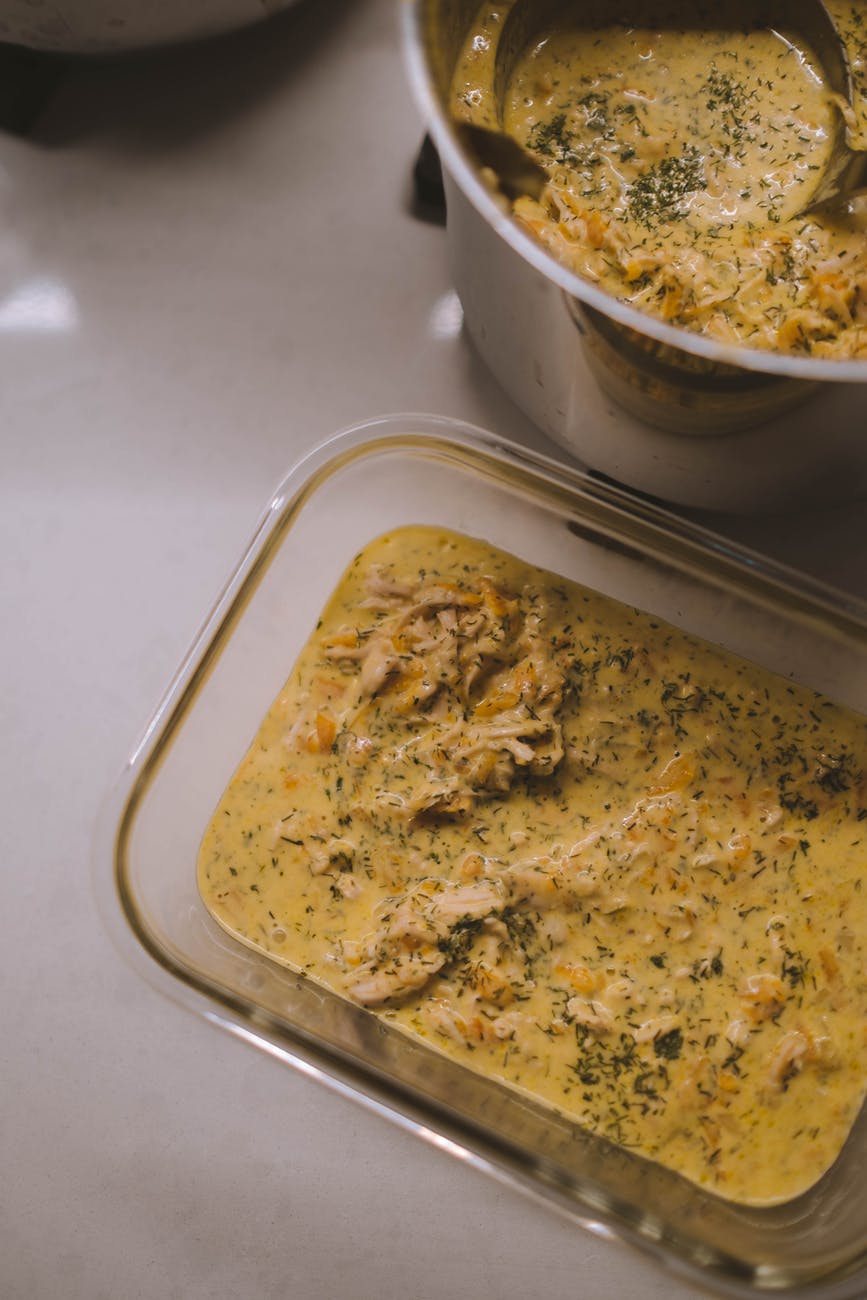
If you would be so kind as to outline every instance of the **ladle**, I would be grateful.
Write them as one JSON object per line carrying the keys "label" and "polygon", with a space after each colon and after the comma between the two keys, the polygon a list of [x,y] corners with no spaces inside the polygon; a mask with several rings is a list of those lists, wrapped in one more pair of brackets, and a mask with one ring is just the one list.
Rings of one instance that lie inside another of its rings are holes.
{"label": "ladle", "polygon": [[548,175],[541,163],[512,137],[503,132],[467,122],[455,122],[455,130],[478,164],[494,173],[500,191],[507,199],[516,199],[524,195],[539,199],[548,180]]}
{"label": "ladle", "polygon": [[[867,117],[867,104],[862,93],[857,89],[853,69],[856,59],[856,50],[850,47],[831,16],[822,0],[801,0],[793,6],[792,15],[802,33],[806,35],[820,63],[829,88],[840,101],[839,119],[830,157],[807,203],[802,206],[801,213],[825,210],[842,209],[846,204],[867,194],[867,188],[863,183],[867,166],[867,141],[862,123]],[[816,11],[812,21],[806,31],[800,20],[802,11]],[[865,30],[865,45],[863,53],[867,54],[867,30]],[[850,130],[850,120],[856,129]]]}

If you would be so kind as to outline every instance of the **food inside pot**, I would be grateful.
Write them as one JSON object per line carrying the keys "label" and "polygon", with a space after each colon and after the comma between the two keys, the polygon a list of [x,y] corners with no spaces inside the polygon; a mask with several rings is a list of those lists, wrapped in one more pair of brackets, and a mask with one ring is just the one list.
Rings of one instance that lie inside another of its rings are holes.
{"label": "food inside pot", "polygon": [[837,1157],[861,1105],[865,1088],[867,891],[861,889],[867,840],[867,733],[864,718],[650,617],[472,539],[430,528],[405,528],[374,541],[352,563],[222,799],[202,842],[198,880],[204,902],[226,930],[477,1071],[532,1096],[579,1123],[734,1201],[763,1204],[789,1199],[812,1185]]}
{"label": "food inside pot", "polygon": [[[726,343],[825,357],[867,357],[867,210],[859,203],[809,211],[810,198],[833,153],[848,106],[830,89],[822,62],[799,32],[746,24],[726,26],[724,2],[716,20],[700,15],[679,25],[650,1],[630,7],[630,20],[612,21],[612,7],[591,4],[546,6],[553,16],[509,62],[504,78],[501,44],[513,4],[483,4],[455,70],[451,103],[456,118],[505,129],[544,164],[550,180],[540,200],[521,197],[513,204],[515,217],[564,264],[625,302],[666,321]],[[867,7],[836,5],[850,43],[867,38]]]}

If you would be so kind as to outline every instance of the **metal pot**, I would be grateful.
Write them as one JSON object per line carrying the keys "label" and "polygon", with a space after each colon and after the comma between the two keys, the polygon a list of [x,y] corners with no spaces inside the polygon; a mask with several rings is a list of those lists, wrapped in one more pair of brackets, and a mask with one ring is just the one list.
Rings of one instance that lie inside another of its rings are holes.
{"label": "metal pot", "polygon": [[415,0],[403,8],[404,38],[411,82],[442,160],[448,212],[447,231],[452,272],[471,340],[511,397],[543,430],[592,467],[667,500],[728,510],[777,508],[867,492],[867,361],[814,359],[728,345],[663,323],[616,299],[556,261],[512,217],[484,180],[456,134],[449,106],[449,87],[460,50],[479,8],[477,0]]}

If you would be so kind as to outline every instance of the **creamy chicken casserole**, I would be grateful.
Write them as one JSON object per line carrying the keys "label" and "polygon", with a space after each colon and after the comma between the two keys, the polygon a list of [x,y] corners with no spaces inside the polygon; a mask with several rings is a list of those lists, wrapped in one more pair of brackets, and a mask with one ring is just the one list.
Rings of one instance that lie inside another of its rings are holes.
{"label": "creamy chicken casserole", "polygon": [[[820,61],[796,33],[766,28],[727,28],[723,4],[715,28],[698,6],[694,26],[653,25],[653,15],[665,7],[648,3],[646,25],[612,24],[612,8],[592,0],[562,7],[563,19],[546,28],[516,60],[505,89],[497,83],[497,49],[514,0],[481,7],[455,72],[451,98],[455,117],[510,133],[542,162],[550,178],[541,199],[519,198],[513,213],[561,262],[615,296],[656,317],[726,343],[826,357],[867,357],[867,207],[862,203],[806,212],[845,113],[853,146],[863,149],[867,135],[849,105],[828,91]],[[853,50],[864,52],[854,71],[867,69],[867,6],[830,0],[828,6]]]}
{"label": "creamy chicken casserole", "polygon": [[407,528],[374,541],[352,563],[218,806],[200,848],[198,884],[209,911],[233,934],[471,1067],[537,1098],[583,1125],[734,1201],[765,1204],[794,1197],[818,1179],[839,1153],[864,1098],[867,1055],[864,862],[867,839],[867,726],[860,716],[648,616],[468,538],[427,528]]}

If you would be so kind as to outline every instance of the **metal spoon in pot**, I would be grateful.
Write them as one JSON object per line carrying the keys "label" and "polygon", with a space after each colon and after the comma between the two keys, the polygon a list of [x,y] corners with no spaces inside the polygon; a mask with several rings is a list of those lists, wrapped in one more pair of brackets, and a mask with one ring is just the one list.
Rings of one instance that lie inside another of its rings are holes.
{"label": "metal spoon in pot", "polygon": [[850,42],[835,21],[822,0],[802,0],[801,5],[795,7],[793,18],[810,42],[818,58],[829,89],[839,101],[840,117],[830,156],[819,180],[800,212],[807,214],[817,211],[843,210],[847,203],[867,194],[864,182],[867,169],[867,105],[864,94],[858,88],[852,70],[859,57],[867,53],[867,33],[859,49],[852,34]]}
{"label": "metal spoon in pot", "polygon": [[512,137],[503,132],[467,122],[455,122],[456,133],[478,164],[494,173],[499,190],[506,198],[513,200],[525,195],[538,200],[548,180],[548,176],[543,166]]}

